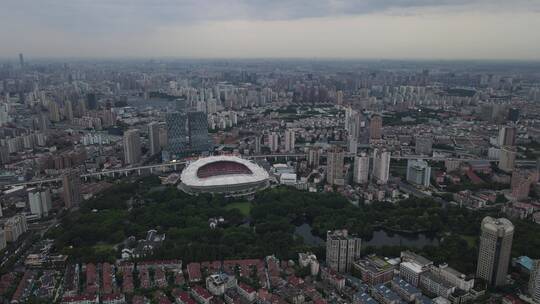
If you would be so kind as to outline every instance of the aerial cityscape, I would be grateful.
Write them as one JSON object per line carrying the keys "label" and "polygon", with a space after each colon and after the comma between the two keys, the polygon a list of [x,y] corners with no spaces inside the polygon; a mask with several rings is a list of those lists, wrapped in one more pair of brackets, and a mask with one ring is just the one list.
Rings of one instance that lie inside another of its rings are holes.
{"label": "aerial cityscape", "polygon": [[[497,1],[446,2],[416,1],[278,1],[268,4],[240,0],[222,1],[77,1],[53,0],[42,8],[35,0],[0,2],[0,172],[0,303],[119,304],[123,303],[230,304],[391,304],[540,303],[540,39],[540,5],[520,0],[513,5]],[[469,33],[460,32],[457,22],[479,25]],[[502,36],[498,40],[482,30],[486,23]],[[395,42],[401,33],[408,33],[409,47]],[[16,35],[21,29],[7,30],[8,24],[21,24],[28,34]],[[378,35],[361,28],[384,23]],[[527,42],[516,42],[512,30],[519,31]],[[504,30],[493,18],[504,18],[509,26]],[[438,20],[432,35],[428,34],[432,20]],[[141,36],[138,45],[131,40],[135,32]],[[359,31],[345,40],[351,28]],[[349,39],[364,39],[360,46]]]}

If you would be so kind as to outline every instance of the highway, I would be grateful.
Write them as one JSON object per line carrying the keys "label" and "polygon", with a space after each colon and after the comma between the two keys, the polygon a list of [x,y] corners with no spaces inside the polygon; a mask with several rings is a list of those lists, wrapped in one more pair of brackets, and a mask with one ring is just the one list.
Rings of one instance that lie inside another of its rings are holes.
{"label": "highway", "polygon": [[[165,163],[130,167],[121,168],[81,174],[81,179],[96,178],[100,178],[104,176],[108,176],[113,177],[117,175],[127,175],[131,172],[136,172],[140,175],[142,173],[148,171],[152,173],[155,171],[162,171],[158,169],[171,168],[177,171],[177,167],[185,165],[189,160],[174,161]],[[499,160],[470,158],[457,158],[453,157],[449,158],[439,157],[431,157],[420,155],[408,155],[404,156],[391,156],[391,159],[399,160],[418,159],[436,161],[456,160],[465,162],[474,160],[477,161],[483,161],[496,162]],[[246,156],[243,158],[257,160],[257,159],[278,158],[282,158],[286,160],[290,159],[307,158],[307,153],[289,153],[283,154],[278,154],[254,155]],[[39,185],[48,183],[61,182],[62,177],[57,177],[53,178],[47,178],[21,182],[10,183],[2,185],[3,188],[19,186],[28,186]],[[516,164],[525,165],[535,165],[537,161],[518,160],[517,159]],[[355,156],[355,154],[347,153],[344,156],[349,158]],[[321,157],[326,157],[326,154],[321,154]]]}

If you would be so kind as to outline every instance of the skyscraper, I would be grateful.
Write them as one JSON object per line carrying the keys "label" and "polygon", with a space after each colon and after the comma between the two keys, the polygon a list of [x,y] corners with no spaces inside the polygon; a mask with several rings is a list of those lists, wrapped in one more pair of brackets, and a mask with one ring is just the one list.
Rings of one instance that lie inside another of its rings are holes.
{"label": "skyscraper", "polygon": [[20,67],[23,68],[24,66],[24,57],[22,53],[19,53],[19,59]]}
{"label": "skyscraper", "polygon": [[368,182],[369,180],[369,157],[364,153],[363,152],[360,156],[356,156],[354,162],[354,167],[353,178],[354,182],[360,184],[364,184]]}
{"label": "skyscraper", "polygon": [[390,152],[378,149],[374,149],[373,154],[373,160],[372,177],[380,184],[386,184],[389,178],[390,158]]}
{"label": "skyscraper", "polygon": [[382,125],[383,121],[382,120],[382,116],[376,114],[371,117],[369,128],[370,128],[370,139],[373,140],[377,140],[382,138]]}
{"label": "skyscraper", "polygon": [[133,129],[125,132],[123,137],[124,159],[124,164],[135,164],[141,161],[141,143],[139,134],[138,130]]}
{"label": "skyscraper", "polygon": [[413,160],[409,159],[407,164],[407,168],[406,179],[409,182],[413,184],[420,185],[425,187],[429,187],[430,183],[431,172],[431,168],[426,161],[422,160]]}
{"label": "skyscraper", "polygon": [[285,132],[285,137],[284,135],[285,141],[284,145],[285,143],[284,151],[287,152],[294,152],[295,150],[295,131],[291,129],[287,129]]}
{"label": "skyscraper", "polygon": [[158,122],[151,122],[148,126],[149,141],[149,145],[150,155],[154,155],[160,152],[161,148],[160,149],[159,133],[160,127]]}
{"label": "skyscraper", "polygon": [[533,267],[530,274],[529,285],[529,293],[535,304],[536,303],[540,303],[540,259],[538,259],[533,261]]}
{"label": "skyscraper", "polygon": [[360,258],[361,244],[361,239],[354,236],[349,235],[347,230],[327,231],[326,250],[326,262],[328,267],[338,272],[347,272],[349,271],[354,260]]}
{"label": "skyscraper", "polygon": [[64,202],[67,209],[77,206],[82,202],[81,185],[80,176],[78,170],[71,170],[63,175],[62,180],[63,192]]}
{"label": "skyscraper", "polygon": [[343,173],[344,163],[344,154],[341,148],[337,146],[335,146],[327,152],[327,172],[326,179],[328,184],[335,185],[344,185]]}
{"label": "skyscraper", "polygon": [[188,112],[188,126],[189,136],[190,150],[193,152],[201,152],[210,150],[210,142],[208,130],[208,121],[206,113],[198,111],[194,112]]}
{"label": "skyscraper", "polygon": [[477,276],[485,280],[492,286],[499,286],[505,284],[510,258],[514,230],[514,226],[508,219],[504,218],[496,219],[488,216],[482,220],[481,227],[479,254],[477,266]]}
{"label": "skyscraper", "polygon": [[167,146],[166,150],[169,159],[177,159],[181,157],[186,151],[188,147],[187,119],[187,115],[182,112],[172,112],[166,114],[167,138]]}

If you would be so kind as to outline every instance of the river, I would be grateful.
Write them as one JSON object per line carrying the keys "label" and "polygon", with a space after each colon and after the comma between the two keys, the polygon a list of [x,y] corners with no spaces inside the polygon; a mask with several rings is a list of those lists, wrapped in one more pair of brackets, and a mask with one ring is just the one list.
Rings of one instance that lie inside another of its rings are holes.
{"label": "river", "polygon": [[[411,234],[407,233],[407,234],[402,233],[390,232],[383,229],[373,231],[373,237],[367,241],[362,240],[362,246],[371,246],[375,247],[390,246],[405,246],[417,248],[421,248],[427,245],[438,245],[439,243],[438,239],[429,236],[423,233]],[[305,244],[312,246],[325,246],[325,240],[315,235],[311,231],[311,227],[307,222],[295,228],[295,234],[303,237]]]}

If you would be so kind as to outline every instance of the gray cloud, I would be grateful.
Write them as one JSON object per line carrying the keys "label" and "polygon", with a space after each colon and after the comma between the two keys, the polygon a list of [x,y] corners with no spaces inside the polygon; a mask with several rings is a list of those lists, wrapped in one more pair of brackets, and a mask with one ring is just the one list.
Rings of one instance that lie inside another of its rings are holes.
{"label": "gray cloud", "polygon": [[391,11],[395,13],[414,13],[414,9],[423,8],[432,8],[444,10],[453,10],[477,8],[481,10],[523,10],[528,11],[540,9],[538,1],[526,0],[503,1],[499,0],[303,0],[134,0],[1,0],[0,5],[0,19],[17,26],[35,26],[56,28],[65,31],[85,34],[115,32],[121,33],[144,30],[151,30],[159,26],[181,25],[228,20],[291,20],[307,18],[370,14]]}
{"label": "gray cloud", "polygon": [[536,32],[540,25],[540,1],[536,0],[298,0],[25,0],[0,0],[0,57],[14,58],[18,52],[23,52],[29,57],[123,57],[127,56],[144,57],[322,57],[358,58],[490,58],[540,59],[540,35]]}

